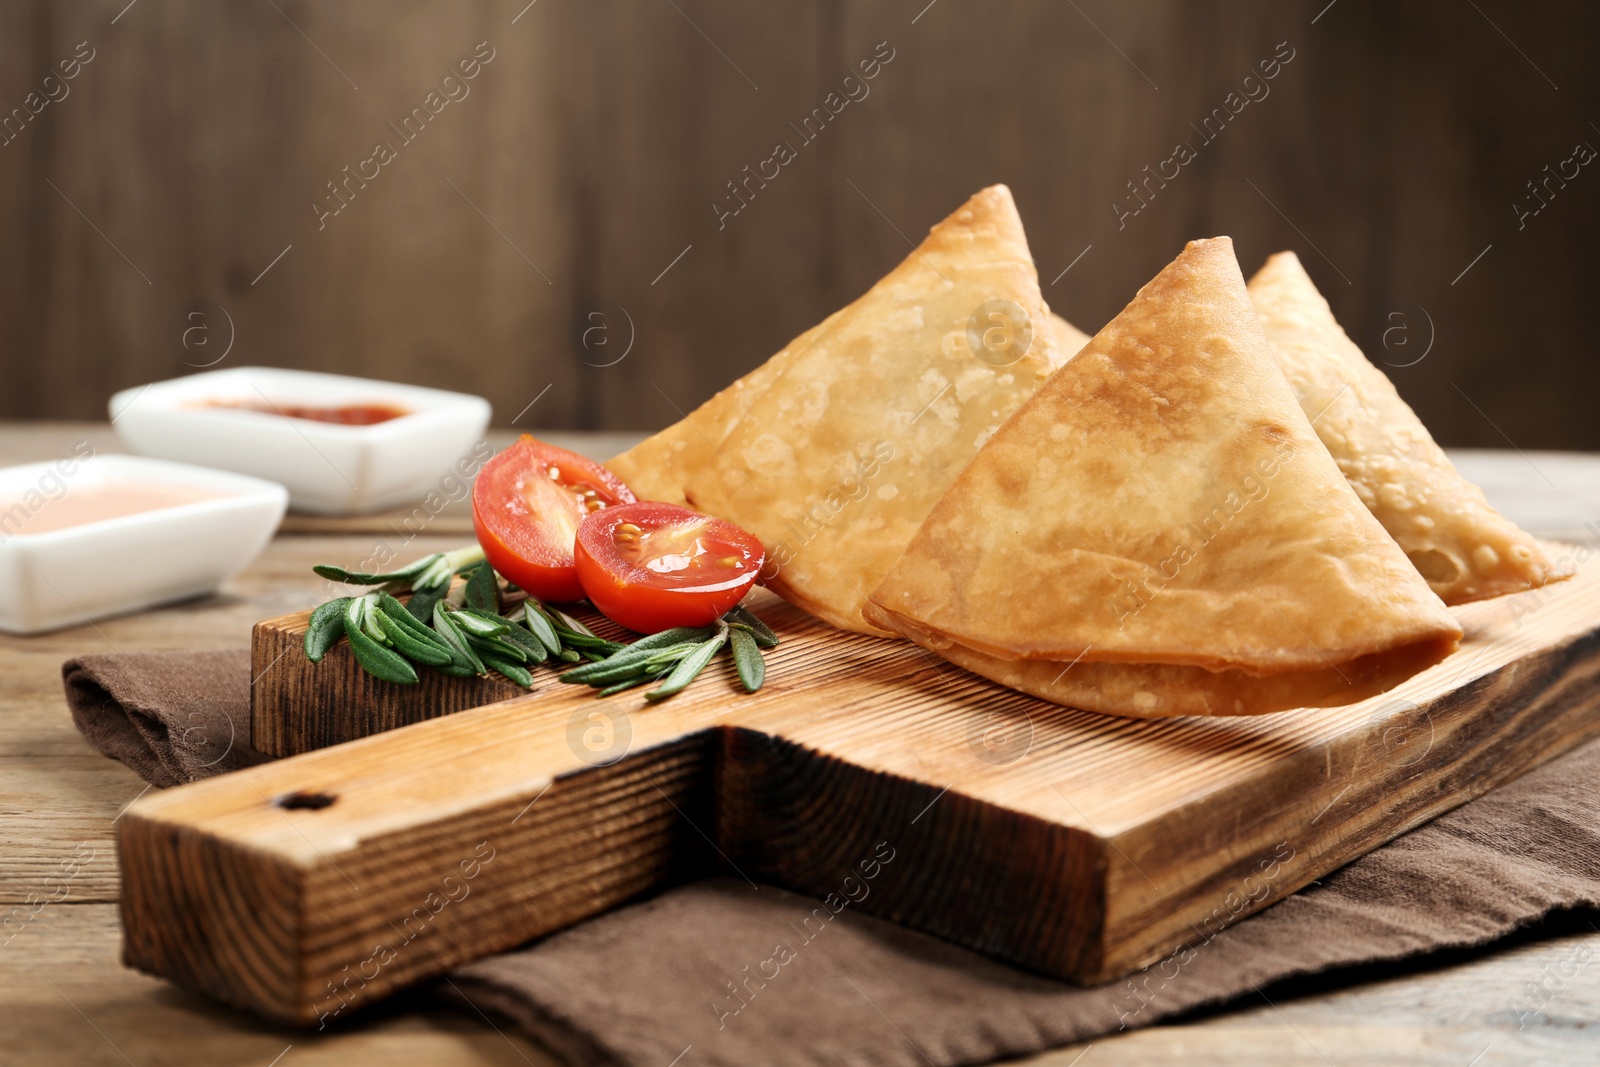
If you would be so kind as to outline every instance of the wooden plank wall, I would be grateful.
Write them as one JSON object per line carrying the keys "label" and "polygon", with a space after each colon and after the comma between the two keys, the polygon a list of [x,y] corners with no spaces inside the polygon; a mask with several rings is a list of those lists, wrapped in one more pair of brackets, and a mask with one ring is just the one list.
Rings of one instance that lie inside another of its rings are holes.
{"label": "wooden plank wall", "polygon": [[[1520,227],[1512,203],[1583,141],[1600,148],[1591,47],[1600,18],[1594,5],[1237,1],[1225,5],[869,0],[754,5],[725,0],[341,0],[10,0],[0,8],[0,114],[63,85],[42,80],[86,40],[94,58],[0,148],[0,417],[97,417],[110,391],[213,362],[318,368],[456,387],[491,397],[499,425],[643,429],[663,425],[869,285],[906,253],[908,243],[980,185],[1004,180],[1016,191],[1051,306],[1092,332],[1190,237],[1229,232],[1248,271],[1277,248],[1297,248],[1352,335],[1394,365],[1398,385],[1447,444],[1600,448],[1588,312],[1599,226],[1600,176],[1586,166]],[[792,129],[880,45],[894,57],[811,143]],[[410,143],[393,130],[482,41],[494,56]],[[1209,145],[1191,128],[1238,90],[1261,60],[1294,55]],[[1138,215],[1120,220],[1113,205],[1184,139],[1199,151]],[[385,141],[396,156],[322,227],[311,204]],[[712,205],[784,140],[796,154],[738,215],[721,220]]]}

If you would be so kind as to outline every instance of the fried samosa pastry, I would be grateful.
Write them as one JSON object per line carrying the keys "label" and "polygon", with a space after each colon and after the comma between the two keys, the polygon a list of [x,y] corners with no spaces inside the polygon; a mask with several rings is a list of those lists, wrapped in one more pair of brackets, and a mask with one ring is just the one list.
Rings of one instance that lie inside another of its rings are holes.
{"label": "fried samosa pastry", "polygon": [[686,416],[632,448],[606,461],[604,465],[625,482],[639,499],[670,502],[681,506],[687,504],[683,488],[690,472],[713,463],[721,442],[749,404],[779,373],[789,349],[785,348],[765,363],[723,389]]}
{"label": "fried samosa pastry", "polygon": [[1194,242],[1000,428],[944,494],[871,598],[869,618],[980,674],[1058,703],[1119,715],[1250,714],[1365,698],[1447,654],[1462,634],[1459,625],[1354,493],[1311,428],[1267,348],[1227,237]]}
{"label": "fried samosa pastry", "polygon": [[[796,338],[766,362],[722,390],[684,418],[604,464],[625,481],[640,499],[659,500],[686,506],[687,502],[683,489],[690,473],[715,464],[721,444],[755,399],[776,382],[793,353],[809,345],[812,338],[832,321],[832,317]],[[1089,341],[1089,336],[1052,311],[1047,315],[1058,342],[1054,354],[1062,362],[1076,354]]]}
{"label": "fried samosa pastry", "polygon": [[1003,185],[984,189],[936,227],[910,256],[871,290],[819,327],[807,345],[792,350],[775,382],[755,397],[709,462],[692,469],[684,486],[689,506],[730,520],[759,536],[769,551],[768,585],[792,602],[842,629],[891,635],[868,624],[860,614],[868,594],[897,558],[933,504],[993,432],[1065,359],[1038,288],[1036,272],[1011,195]]}
{"label": "fried samosa pastry", "polygon": [[1294,252],[1274,254],[1248,283],[1249,294],[1283,373],[1322,442],[1360,498],[1446,604],[1457,604],[1534,588],[1572,575],[1553,561],[1540,542],[1494,511],[1479,488],[1461,476],[1389,380],[1345,334]]}

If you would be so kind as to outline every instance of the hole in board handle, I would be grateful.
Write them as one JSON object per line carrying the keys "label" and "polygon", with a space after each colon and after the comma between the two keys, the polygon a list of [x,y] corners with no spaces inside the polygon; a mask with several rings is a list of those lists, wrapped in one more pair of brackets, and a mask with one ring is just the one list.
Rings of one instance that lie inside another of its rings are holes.
{"label": "hole in board handle", "polygon": [[277,798],[272,802],[277,807],[289,810],[322,810],[336,802],[336,796],[321,792],[297,791]]}

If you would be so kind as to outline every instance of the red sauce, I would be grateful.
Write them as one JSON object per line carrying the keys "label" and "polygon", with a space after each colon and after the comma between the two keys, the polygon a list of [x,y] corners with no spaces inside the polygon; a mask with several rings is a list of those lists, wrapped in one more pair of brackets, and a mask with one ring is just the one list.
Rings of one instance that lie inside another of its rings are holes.
{"label": "red sauce", "polygon": [[269,403],[263,400],[204,400],[200,406],[234,410],[243,410],[319,422],[353,426],[367,426],[381,423],[410,414],[408,410],[394,405],[378,403],[354,404],[335,406],[319,406]]}

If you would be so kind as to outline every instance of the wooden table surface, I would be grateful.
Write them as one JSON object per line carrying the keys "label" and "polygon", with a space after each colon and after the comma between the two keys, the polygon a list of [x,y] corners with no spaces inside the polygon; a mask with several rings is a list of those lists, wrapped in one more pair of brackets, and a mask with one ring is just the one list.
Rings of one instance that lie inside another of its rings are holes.
{"label": "wooden table surface", "polygon": [[[116,902],[118,884],[113,825],[121,810],[147,786],[125,767],[91,752],[70,723],[60,684],[61,661],[81,653],[246,646],[253,622],[306,606],[321,584],[308,570],[313,562],[356,560],[381,535],[382,520],[357,523],[291,517],[263,555],[214,597],[32,638],[0,637],[0,914],[18,917],[0,936],[0,1064],[260,1065],[553,1064],[555,1060],[516,1034],[480,1016],[401,997],[328,1035],[282,1030],[122,967]],[[1600,1058],[1600,916],[1582,911],[1558,916],[1505,943],[1401,966],[1377,966],[1269,987],[1263,998],[1029,1059],[1037,1067],[1155,1063],[1408,1064],[1473,1067],[1526,1062],[1591,1064]],[[1546,537],[1600,540],[1600,458],[1561,453],[1456,452],[1456,461],[1510,517]],[[111,428],[95,424],[0,423],[0,466],[59,457],[85,438],[101,453],[118,450]],[[417,554],[457,545],[471,535],[465,511],[455,506],[438,515],[413,545]],[[551,439],[600,458],[628,444],[628,435],[550,435]],[[46,881],[69,856],[80,861],[65,897],[41,907]],[[1521,1016],[1542,984],[1543,1013]]]}

